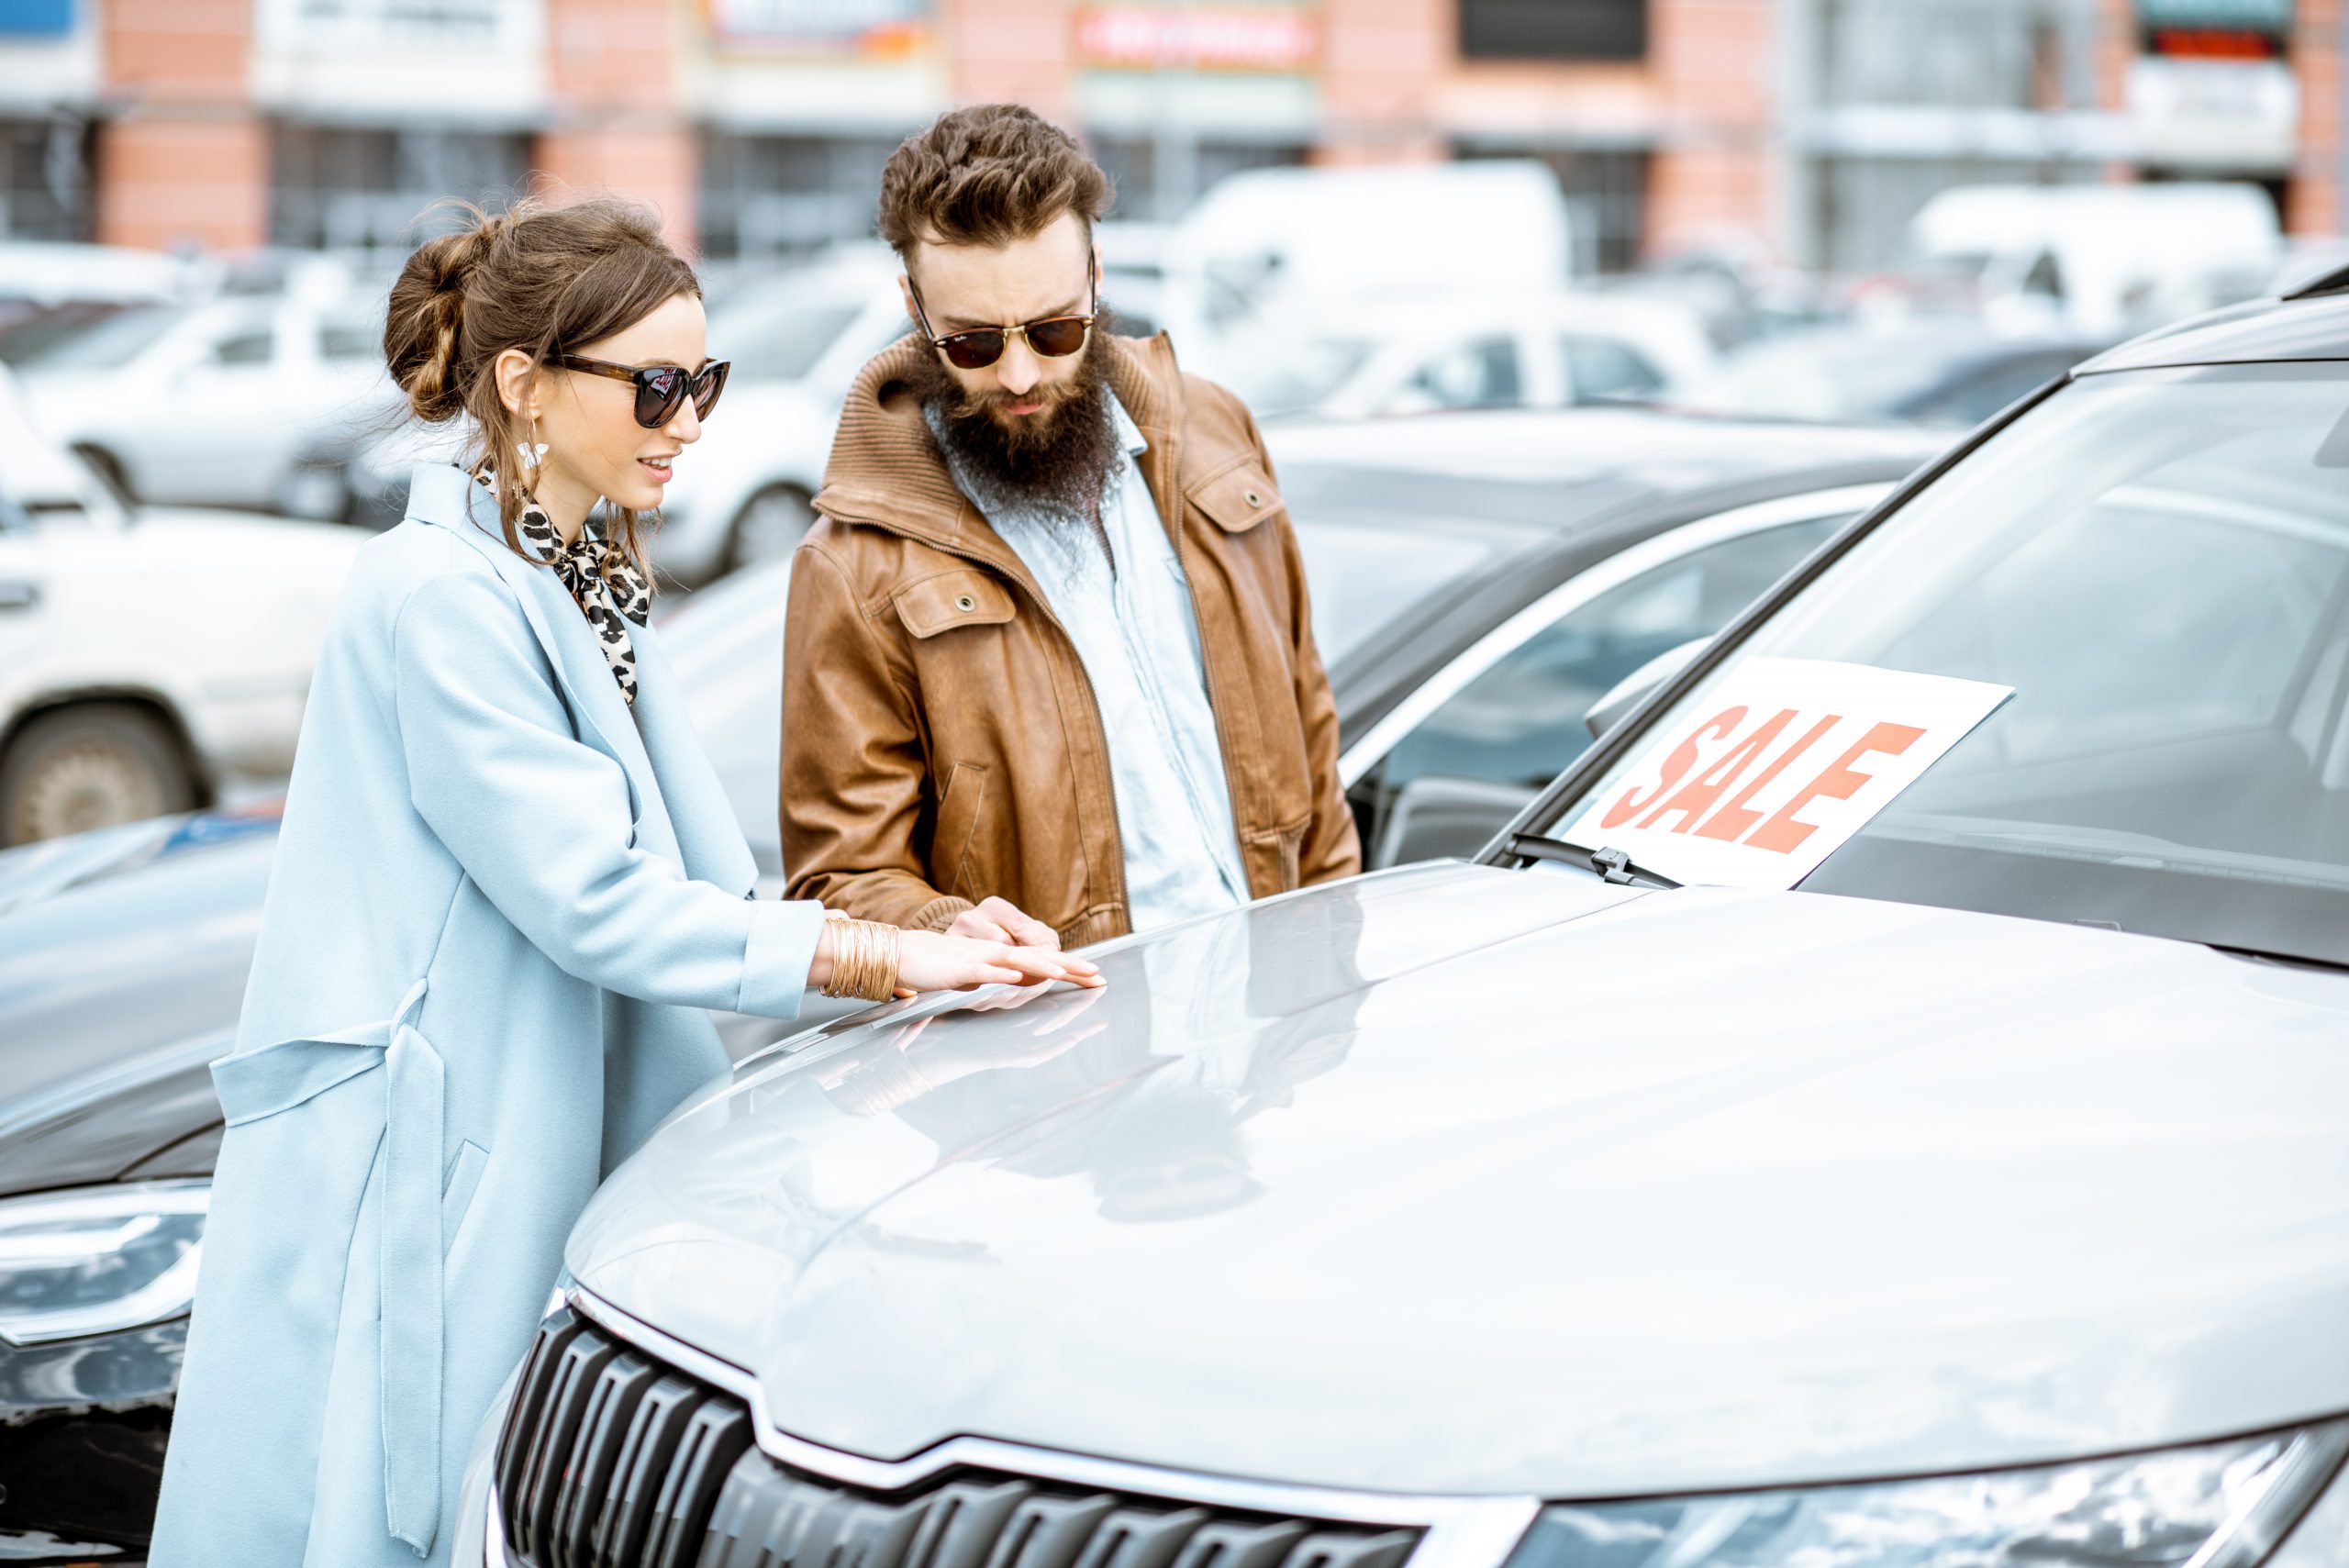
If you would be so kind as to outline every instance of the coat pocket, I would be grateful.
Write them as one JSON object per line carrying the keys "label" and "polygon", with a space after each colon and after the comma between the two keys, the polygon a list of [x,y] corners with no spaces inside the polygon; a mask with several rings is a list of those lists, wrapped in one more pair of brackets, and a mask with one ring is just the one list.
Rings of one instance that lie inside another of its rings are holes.
{"label": "coat pocket", "polygon": [[934,885],[946,894],[963,897],[969,872],[969,857],[982,814],[989,769],[980,764],[959,762],[954,764],[940,806],[930,858]]}
{"label": "coat pocket", "polygon": [[488,1151],[470,1140],[463,1140],[449,1165],[441,1194],[441,1242],[444,1256],[452,1251],[488,1160]]}

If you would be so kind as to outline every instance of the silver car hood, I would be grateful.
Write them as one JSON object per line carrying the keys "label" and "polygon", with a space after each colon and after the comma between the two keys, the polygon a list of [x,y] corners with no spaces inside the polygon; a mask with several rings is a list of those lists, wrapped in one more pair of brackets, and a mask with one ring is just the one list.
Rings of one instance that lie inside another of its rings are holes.
{"label": "silver car hood", "polygon": [[676,1115],[600,1191],[570,1240],[568,1268],[595,1296],[757,1377],[773,1420],[803,1440],[896,1460],[959,1432],[1186,1469],[1390,1491],[1600,1496],[1959,1470],[2209,1438],[2349,1407],[2349,975],[2099,930],[1814,895],[1695,890],[1642,894],[1566,872],[1433,864],[1319,889],[1104,949],[1107,991],[1047,995],[1014,1010],[908,1005],[758,1060]]}

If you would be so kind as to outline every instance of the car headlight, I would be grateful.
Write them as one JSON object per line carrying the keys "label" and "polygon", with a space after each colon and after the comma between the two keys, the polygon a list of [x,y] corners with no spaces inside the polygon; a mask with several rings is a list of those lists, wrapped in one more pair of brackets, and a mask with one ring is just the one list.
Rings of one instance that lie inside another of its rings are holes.
{"label": "car headlight", "polygon": [[208,1181],[124,1184],[72,1189],[0,1201],[0,1340],[24,1345],[124,1329],[167,1318],[186,1311],[193,1299],[211,1187]]}
{"label": "car headlight", "polygon": [[1507,1568],[2248,1568],[2263,1561],[2321,1492],[2349,1450],[2349,1420],[2290,1431],[2138,1455],[1950,1477],[1591,1505],[1558,1505],[1545,1510],[1512,1556]]}

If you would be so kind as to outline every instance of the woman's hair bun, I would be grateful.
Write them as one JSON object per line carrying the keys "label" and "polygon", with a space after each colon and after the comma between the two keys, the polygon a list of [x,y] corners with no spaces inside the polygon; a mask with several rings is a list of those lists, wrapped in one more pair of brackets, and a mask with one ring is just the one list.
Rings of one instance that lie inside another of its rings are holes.
{"label": "woman's hair bun", "polygon": [[461,368],[466,295],[479,263],[518,214],[513,211],[494,217],[467,206],[474,221],[465,228],[425,242],[409,256],[391,291],[383,345],[387,367],[417,417],[430,422],[447,421],[463,410],[469,390]]}

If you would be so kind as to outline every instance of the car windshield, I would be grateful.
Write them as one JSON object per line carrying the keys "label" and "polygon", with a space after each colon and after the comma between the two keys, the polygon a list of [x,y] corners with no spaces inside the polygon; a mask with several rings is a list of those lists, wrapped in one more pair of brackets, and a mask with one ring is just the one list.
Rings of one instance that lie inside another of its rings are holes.
{"label": "car windshield", "polygon": [[[2349,960],[2349,362],[2296,362],[2086,376],[1989,439],[1854,546],[1642,733],[1687,721],[1748,655],[1832,661],[2011,685],[2014,695],[1809,874],[1804,889],[2118,929],[2340,964]],[[1639,744],[1547,820],[1553,833],[1623,782],[1642,752]]]}
{"label": "car windshield", "polygon": [[861,305],[850,302],[807,303],[777,300],[772,294],[731,301],[708,323],[707,337],[712,355],[731,360],[739,380],[795,380],[806,375],[862,312]]}
{"label": "car windshield", "polygon": [[60,341],[84,331],[96,323],[119,315],[130,307],[114,302],[78,302],[37,311],[0,328],[0,363],[21,364],[42,353]]}
{"label": "car windshield", "polygon": [[1231,386],[1257,417],[1265,417],[1304,411],[1332,395],[1368,358],[1376,343],[1361,339],[1295,339],[1285,340],[1244,368],[1235,367]]}
{"label": "car windshield", "polygon": [[185,310],[170,306],[142,306],[119,311],[64,334],[17,361],[26,371],[115,369],[125,365],[159,340],[187,317]]}

